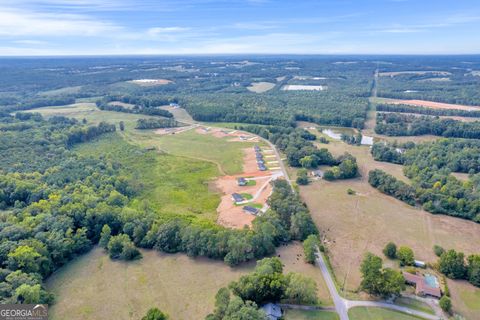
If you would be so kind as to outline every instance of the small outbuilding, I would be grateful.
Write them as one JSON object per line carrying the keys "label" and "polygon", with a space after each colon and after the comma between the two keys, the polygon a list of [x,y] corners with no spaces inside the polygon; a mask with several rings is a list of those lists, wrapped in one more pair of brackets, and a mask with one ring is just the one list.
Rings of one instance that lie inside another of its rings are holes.
{"label": "small outbuilding", "polygon": [[414,260],[414,266],[417,267],[422,268],[426,268],[426,263],[423,261],[418,260]]}
{"label": "small outbuilding", "polygon": [[261,308],[261,310],[265,313],[268,320],[277,320],[281,318],[282,316],[282,311],[280,307],[277,304],[269,303],[264,305]]}
{"label": "small outbuilding", "polygon": [[241,177],[237,179],[237,185],[240,186],[246,186],[248,184],[248,180],[242,177]]}
{"label": "small outbuilding", "polygon": [[233,193],[232,196],[232,200],[236,203],[241,202],[245,200],[242,195],[237,193]]}
{"label": "small outbuilding", "polygon": [[245,212],[255,215],[257,215],[259,213],[259,209],[256,208],[251,206],[244,206],[243,209]]}

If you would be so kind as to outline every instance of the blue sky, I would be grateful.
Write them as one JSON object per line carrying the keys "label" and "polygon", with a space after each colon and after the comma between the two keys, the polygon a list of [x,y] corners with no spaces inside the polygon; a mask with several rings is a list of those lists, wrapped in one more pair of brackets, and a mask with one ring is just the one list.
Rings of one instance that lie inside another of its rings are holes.
{"label": "blue sky", "polygon": [[143,0],[0,0],[0,55],[171,54],[232,54],[255,53],[340,54],[447,54],[480,53],[480,0],[305,0]]}

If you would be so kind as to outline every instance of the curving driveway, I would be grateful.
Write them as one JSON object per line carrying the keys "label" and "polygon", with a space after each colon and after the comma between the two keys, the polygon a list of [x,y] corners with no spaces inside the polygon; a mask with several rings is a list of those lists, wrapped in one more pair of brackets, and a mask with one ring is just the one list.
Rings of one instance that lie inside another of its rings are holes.
{"label": "curving driveway", "polygon": [[324,258],[317,248],[317,257],[316,262],[322,273],[334,303],[335,309],[341,320],[349,320],[348,311],[350,308],[357,307],[372,307],[385,308],[401,312],[430,320],[438,320],[445,319],[441,316],[437,315],[433,315],[406,307],[393,304],[393,303],[374,301],[349,300],[344,298],[339,295],[333,279],[331,276],[324,259]]}

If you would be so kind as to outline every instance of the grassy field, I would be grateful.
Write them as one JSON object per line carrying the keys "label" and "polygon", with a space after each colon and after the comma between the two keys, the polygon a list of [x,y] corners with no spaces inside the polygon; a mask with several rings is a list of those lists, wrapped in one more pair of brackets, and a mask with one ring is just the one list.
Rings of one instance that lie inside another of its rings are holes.
{"label": "grassy field", "polygon": [[218,138],[208,134],[200,134],[195,132],[195,130],[190,130],[179,134],[160,136],[151,131],[137,131],[131,133],[131,138],[142,146],[154,146],[171,154],[208,161],[214,163],[220,167],[220,171],[225,174],[234,174],[241,173],[242,169],[244,154],[242,150],[244,148],[253,147],[254,143],[250,142],[236,142],[228,141],[233,137]]}
{"label": "grassy field", "polygon": [[80,154],[95,156],[104,155],[118,161],[123,165],[124,173],[129,175],[142,185],[142,191],[129,206],[138,207],[150,206],[161,215],[187,215],[205,218],[211,221],[216,221],[216,208],[220,200],[219,195],[210,191],[208,187],[208,181],[218,176],[218,171],[216,166],[208,162],[166,154],[159,154],[154,151],[147,151],[129,144],[118,134],[111,134],[94,142],[79,145],[76,149]]}
{"label": "grassy field", "polygon": [[419,311],[431,314],[435,314],[434,310],[431,307],[424,303],[420,301],[409,298],[402,297],[400,298],[395,299],[395,304],[408,307]]}
{"label": "grassy field", "polygon": [[[361,177],[355,179],[331,182],[319,180],[300,188],[301,195],[311,211],[312,217],[326,239],[331,261],[340,285],[349,291],[348,296],[355,297],[361,279],[359,269],[364,253],[370,251],[383,257],[382,249],[387,242],[392,241],[399,245],[407,245],[413,249],[417,258],[429,262],[435,262],[437,258],[431,248],[436,244],[448,249],[452,248],[470,254],[478,252],[478,243],[480,243],[480,225],[473,222],[443,215],[434,215],[407,205],[400,201],[379,192],[368,184],[368,171],[378,167],[397,177],[406,180],[399,165],[377,162],[372,159],[368,147],[351,146],[338,141],[331,140],[329,144],[320,146],[328,149],[337,156],[347,151],[355,156],[359,164]],[[464,289],[460,288],[460,282],[453,282],[450,286],[454,301],[454,308],[461,313],[467,315],[473,312],[469,305],[459,301],[463,299],[460,294]],[[480,305],[480,300],[477,294],[471,293],[467,298]],[[467,286],[473,292],[480,292],[480,289],[461,283],[462,286]],[[357,191],[356,195],[347,195],[348,188]],[[393,264],[385,259],[387,265]]]}
{"label": "grassy field", "polygon": [[[151,130],[135,130],[136,121],[141,118],[152,118],[151,116],[99,110],[94,103],[80,103],[66,106],[47,107],[32,109],[31,112],[38,112],[45,116],[61,115],[68,117],[72,117],[80,120],[84,118],[90,123],[98,123],[102,121],[117,124],[122,120],[125,124],[125,131],[120,134],[128,141],[142,147],[155,146],[173,155],[182,156],[211,162],[219,166],[221,173],[230,174],[240,173],[242,169],[243,157],[243,151],[240,149],[255,145],[254,143],[246,142],[234,142],[228,141],[232,137],[218,138],[205,134],[198,134],[193,130],[174,135],[161,136],[156,134]],[[188,114],[184,109],[178,108],[165,108],[173,113],[178,121],[192,121]]]}
{"label": "grassy field", "polygon": [[406,314],[390,310],[381,308],[360,307],[351,308],[348,313],[350,320],[418,320],[422,318],[420,318]]}
{"label": "grassy field", "polygon": [[103,121],[118,125],[119,121],[123,121],[127,130],[129,129],[133,130],[138,119],[155,118],[151,116],[138,114],[121,113],[123,112],[105,111],[101,110],[96,107],[95,103],[77,103],[75,104],[62,106],[46,107],[38,108],[29,110],[29,112],[37,112],[47,117],[56,115],[74,118],[81,120],[85,118],[89,123],[93,123],[95,124]]}
{"label": "grassy field", "polygon": [[314,311],[294,310],[287,310],[284,314],[284,316],[285,320],[335,320],[339,319],[338,315],[334,312],[324,311]]}
{"label": "grassy field", "polygon": [[159,253],[153,250],[149,251],[142,250],[143,259],[128,263],[111,260],[99,247],[89,253],[74,261],[50,277],[47,282],[47,286],[57,297],[57,303],[49,309],[52,320],[140,319],[150,307],[157,307],[171,315],[172,319],[179,320],[202,319],[214,309],[214,298],[218,289],[227,285],[252,269],[252,265],[233,269],[227,266],[223,262],[204,259],[192,259],[182,254],[168,255]]}
{"label": "grassy field", "polygon": [[255,83],[251,83],[251,85],[247,87],[248,90],[252,92],[258,93],[262,93],[270,90],[274,88],[275,86],[275,84],[274,83],[266,82],[253,82]]}
{"label": "grassy field", "polygon": [[[140,319],[149,308],[155,306],[170,314],[172,320],[202,319],[214,309],[214,297],[218,289],[237,279],[242,275],[253,270],[254,262],[231,269],[222,262],[199,258],[190,258],[182,254],[164,254],[151,250],[142,250],[143,259],[128,263],[111,260],[99,247],[63,267],[48,279],[46,285],[57,297],[56,303],[50,308],[51,320]],[[278,252],[285,267],[285,272],[295,271],[310,275],[313,271],[317,272],[317,278],[321,279],[321,273],[313,267],[296,258],[302,253],[300,244],[295,244],[279,248]],[[319,283],[319,297],[325,301],[326,287]],[[326,314],[330,317],[295,317],[286,319],[335,319]]]}

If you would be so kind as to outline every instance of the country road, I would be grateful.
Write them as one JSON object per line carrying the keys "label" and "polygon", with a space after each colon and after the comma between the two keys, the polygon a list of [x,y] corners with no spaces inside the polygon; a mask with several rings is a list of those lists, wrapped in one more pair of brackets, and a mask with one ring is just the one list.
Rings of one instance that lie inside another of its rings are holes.
{"label": "country road", "polygon": [[423,319],[432,320],[439,320],[443,319],[441,316],[433,315],[406,307],[387,302],[371,301],[349,300],[344,298],[339,295],[333,279],[329,271],[322,254],[317,249],[317,257],[316,261],[322,273],[334,303],[335,309],[341,320],[349,320],[348,311],[350,308],[357,307],[370,307],[385,308],[401,312],[419,317]]}

